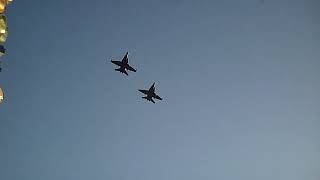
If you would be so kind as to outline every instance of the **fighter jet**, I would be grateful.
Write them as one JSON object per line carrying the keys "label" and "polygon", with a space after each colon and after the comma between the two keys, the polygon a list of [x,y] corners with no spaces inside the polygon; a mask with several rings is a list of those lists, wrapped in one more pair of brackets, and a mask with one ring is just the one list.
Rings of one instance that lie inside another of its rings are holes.
{"label": "fighter jet", "polygon": [[118,66],[120,66],[120,68],[114,70],[117,71],[118,71],[127,75],[128,77],[128,74],[126,70],[126,69],[131,71],[136,72],[136,69],[135,69],[128,64],[128,53],[127,51],[125,55],[122,60],[123,61],[119,61],[111,60],[112,63]]}
{"label": "fighter jet", "polygon": [[159,99],[157,100],[162,100],[162,98],[158,96],[155,92],[155,83],[153,83],[151,87],[150,86],[149,90],[139,90],[140,92],[148,96],[142,97],[143,98],[154,103],[156,102],[151,98]]}

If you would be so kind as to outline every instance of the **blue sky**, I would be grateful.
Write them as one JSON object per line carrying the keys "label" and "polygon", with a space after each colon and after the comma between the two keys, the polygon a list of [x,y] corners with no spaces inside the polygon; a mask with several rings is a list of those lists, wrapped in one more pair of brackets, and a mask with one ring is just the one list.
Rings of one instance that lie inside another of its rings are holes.
{"label": "blue sky", "polygon": [[[319,2],[315,0],[264,0],[264,4],[257,0],[215,0],[200,1],[112,0],[70,1],[64,0],[47,1],[43,0],[23,1],[15,0],[7,9],[9,35],[6,43],[7,53],[2,59],[3,71],[0,75],[0,86],[5,90],[5,102],[0,105],[0,179],[21,180],[89,180],[211,180],[215,179],[226,180],[318,180],[320,176],[320,110],[320,43]],[[127,76],[114,71],[115,66],[109,62],[111,58],[121,59],[126,51],[130,52],[129,61],[138,71]],[[148,88],[153,82],[157,82],[157,91],[164,100],[155,104],[143,100],[137,89]]]}

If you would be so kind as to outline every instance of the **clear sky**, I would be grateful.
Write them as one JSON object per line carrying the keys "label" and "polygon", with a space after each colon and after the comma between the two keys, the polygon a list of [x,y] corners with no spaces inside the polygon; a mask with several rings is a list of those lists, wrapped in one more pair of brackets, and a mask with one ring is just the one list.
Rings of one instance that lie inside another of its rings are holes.
{"label": "clear sky", "polygon": [[[5,91],[5,102],[0,105],[0,180],[320,180],[320,4],[319,0],[263,0],[201,0],[50,0],[15,0],[7,9],[9,34],[6,45],[7,53],[2,59],[3,70],[0,74],[0,85]],[[138,70],[127,77],[113,70],[117,67],[110,63],[111,58],[121,59],[126,51],[130,51],[129,62]],[[153,82],[157,82],[157,91],[164,100],[153,104],[141,98],[142,94],[136,90],[148,88]]]}

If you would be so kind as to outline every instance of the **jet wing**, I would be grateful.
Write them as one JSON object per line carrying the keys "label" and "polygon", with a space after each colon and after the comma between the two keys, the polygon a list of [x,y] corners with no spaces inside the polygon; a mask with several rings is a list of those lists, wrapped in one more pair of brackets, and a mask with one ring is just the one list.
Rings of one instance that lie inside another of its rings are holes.
{"label": "jet wing", "polygon": [[136,69],[135,69],[129,65],[127,69],[131,71],[136,72]]}
{"label": "jet wing", "polygon": [[141,93],[148,94],[148,90],[139,90]]}
{"label": "jet wing", "polygon": [[153,97],[159,100],[163,100],[162,99],[160,96],[156,95]]}
{"label": "jet wing", "polygon": [[128,51],[123,58],[122,61],[122,62],[126,64],[128,63]]}
{"label": "jet wing", "polygon": [[111,60],[112,63],[119,66],[122,66],[122,62],[121,61],[117,61]]}
{"label": "jet wing", "polygon": [[149,87],[149,92],[154,92],[155,90],[155,84],[154,82],[150,88]]}

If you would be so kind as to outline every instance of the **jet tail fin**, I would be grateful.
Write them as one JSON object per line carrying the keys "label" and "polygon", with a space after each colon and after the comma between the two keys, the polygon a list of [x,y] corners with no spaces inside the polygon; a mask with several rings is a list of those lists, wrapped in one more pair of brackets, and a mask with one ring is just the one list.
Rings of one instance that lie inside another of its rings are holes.
{"label": "jet tail fin", "polygon": [[142,98],[152,102],[155,103],[155,102],[152,98],[148,98],[146,95],[146,97],[142,97]]}
{"label": "jet tail fin", "polygon": [[151,100],[150,101],[154,103],[156,102],[151,98]]}
{"label": "jet tail fin", "polygon": [[124,69],[120,68],[114,70],[117,71],[118,71],[127,75],[128,77],[128,74]]}

